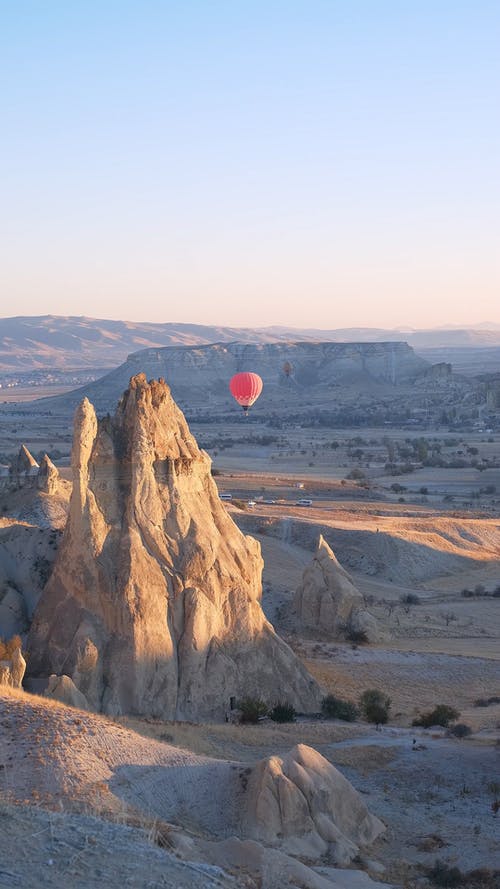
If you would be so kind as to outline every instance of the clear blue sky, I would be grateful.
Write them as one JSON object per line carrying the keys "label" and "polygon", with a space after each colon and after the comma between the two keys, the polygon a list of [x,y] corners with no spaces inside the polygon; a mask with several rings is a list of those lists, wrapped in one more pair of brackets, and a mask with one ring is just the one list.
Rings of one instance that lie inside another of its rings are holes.
{"label": "clear blue sky", "polygon": [[315,326],[460,324],[487,320],[500,322],[499,263],[500,179],[500,5],[497,0],[329,0],[161,2],[116,0],[18,0],[2,4],[0,71],[2,85],[0,315],[56,313],[148,320],[250,325],[280,323]]}

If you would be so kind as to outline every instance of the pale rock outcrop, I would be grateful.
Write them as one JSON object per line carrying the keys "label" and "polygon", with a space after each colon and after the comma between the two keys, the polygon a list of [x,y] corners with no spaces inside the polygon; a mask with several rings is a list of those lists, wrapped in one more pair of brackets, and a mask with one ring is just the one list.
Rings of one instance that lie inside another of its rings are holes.
{"label": "pale rock outcrop", "polygon": [[22,688],[22,680],[23,680],[26,668],[26,662],[19,647],[14,649],[11,658],[11,680],[13,688]]}
{"label": "pale rock outcrop", "polygon": [[23,443],[15,460],[11,465],[10,470],[11,482],[18,486],[23,486],[28,481],[38,475],[39,469],[39,465],[26,446]]}
{"label": "pale rock outcrop", "polygon": [[88,702],[85,696],[78,689],[69,676],[63,675],[59,676],[52,674],[49,678],[48,685],[44,692],[44,696],[58,701],[69,706],[84,710],[89,710]]}
{"label": "pale rock outcrop", "polygon": [[246,835],[272,845],[279,844],[281,849],[292,854],[315,859],[328,853],[337,865],[348,864],[358,855],[360,848],[373,842],[385,829],[383,823],[369,812],[360,796],[347,779],[316,750],[299,743],[283,758],[273,756],[257,764],[249,778]]}
{"label": "pale rock outcrop", "polygon": [[0,661],[0,685],[4,685],[11,686],[11,679],[10,662]]}
{"label": "pale rock outcrop", "polygon": [[208,455],[199,449],[164,380],[148,382],[142,373],[133,378],[114,415],[98,421],[92,405],[85,399],[76,411],[72,463],[74,481],[68,520],[53,571],[36,610],[29,638],[31,674],[68,673],[93,708],[111,714],[132,712],[169,719],[223,718],[232,697],[257,696],[268,700],[287,699],[301,712],[317,709],[320,690],[287,645],[276,634],[264,615],[260,603],[262,562],[259,544],[238,530],[219,498]]}
{"label": "pale rock outcrop", "polygon": [[56,494],[58,491],[60,478],[58,470],[50,459],[46,453],[41,460],[37,480],[37,485],[38,489],[47,494]]}
{"label": "pale rock outcrop", "polygon": [[354,584],[350,576],[340,564],[325,539],[320,535],[312,562],[304,570],[302,581],[296,592],[294,600],[294,610],[299,624],[303,628],[319,631],[334,638],[341,638],[350,632],[364,632],[371,643],[379,638],[377,620],[365,609],[363,597]]}
{"label": "pale rock outcrop", "polygon": [[2,660],[0,663],[0,685],[7,685],[14,688],[21,689],[26,667],[26,662],[19,647],[16,647],[12,653],[9,659]]}

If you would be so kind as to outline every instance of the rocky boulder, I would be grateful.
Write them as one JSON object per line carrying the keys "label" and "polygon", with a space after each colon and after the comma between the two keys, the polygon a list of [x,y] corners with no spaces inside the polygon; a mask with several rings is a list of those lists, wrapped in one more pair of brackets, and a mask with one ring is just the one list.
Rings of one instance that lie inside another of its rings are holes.
{"label": "rocky boulder", "polygon": [[349,864],[359,853],[361,847],[371,844],[385,829],[383,823],[369,812],[359,794],[342,774],[320,754],[311,748],[299,743],[283,758],[274,756],[264,760],[255,767],[249,779],[247,818],[247,835],[272,845],[279,844],[281,849],[292,854],[316,859],[326,854],[338,865]]}
{"label": "rocky boulder", "polygon": [[59,676],[52,674],[49,678],[48,685],[44,692],[44,696],[76,708],[85,710],[89,709],[88,703],[84,695],[78,689],[70,678],[65,675]]}
{"label": "rocky boulder", "polygon": [[332,638],[343,638],[351,633],[363,632],[371,643],[379,638],[377,620],[365,608],[363,596],[355,586],[350,576],[340,564],[325,539],[320,535],[312,562],[305,569],[294,599],[294,609],[300,628],[318,631]]}
{"label": "rocky boulder", "polygon": [[223,718],[232,697],[259,696],[270,702],[287,698],[300,712],[317,709],[320,690],[287,645],[275,633],[260,608],[262,560],[258,543],[238,530],[219,498],[208,455],[199,449],[164,380],[148,382],[142,373],[132,379],[114,415],[98,421],[93,407],[86,398],[76,411],[72,462],[74,480],[68,520],[53,572],[37,607],[29,638],[30,670],[33,675],[68,674],[93,708],[111,714],[129,712],[169,719]]}

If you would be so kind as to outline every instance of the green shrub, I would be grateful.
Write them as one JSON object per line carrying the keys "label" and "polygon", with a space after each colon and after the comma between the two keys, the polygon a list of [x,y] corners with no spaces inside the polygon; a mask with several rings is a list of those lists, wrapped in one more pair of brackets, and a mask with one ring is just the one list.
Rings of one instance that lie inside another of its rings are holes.
{"label": "green shrub", "polygon": [[354,702],[340,699],[331,694],[323,698],[321,705],[321,710],[324,716],[328,718],[334,718],[349,722],[353,722],[357,719],[359,712]]}
{"label": "green shrub", "polygon": [[403,604],[412,605],[416,605],[420,604],[420,599],[418,595],[414,593],[408,593],[400,596],[400,602]]}
{"label": "green shrub", "polygon": [[296,710],[288,701],[282,701],[276,703],[268,713],[269,718],[274,721],[280,723],[294,722],[296,717]]}
{"label": "green shrub", "polygon": [[268,708],[263,700],[257,698],[247,697],[238,702],[237,707],[242,712],[241,719],[241,723],[258,723],[259,719],[267,715]]}
{"label": "green shrub", "polygon": [[245,512],[248,508],[247,502],[241,499],[235,498],[233,498],[232,503],[232,505],[239,509]]}
{"label": "green shrub", "polygon": [[463,885],[464,874],[456,867],[451,867],[441,860],[436,860],[434,866],[428,869],[427,874],[431,882],[440,887],[445,887],[449,889]]}
{"label": "green shrub", "polygon": [[369,722],[377,724],[385,724],[388,722],[391,699],[378,689],[368,689],[360,696],[360,709],[365,719]]}
{"label": "green shrub", "polygon": [[367,644],[369,641],[366,631],[362,630],[358,630],[351,628],[347,628],[346,633],[346,639],[351,642],[357,644]]}
{"label": "green shrub", "polygon": [[412,725],[427,728],[437,725],[444,727],[448,727],[450,723],[455,721],[459,718],[460,714],[455,708],[443,704],[439,704],[433,710],[423,714],[413,720]]}
{"label": "green shrub", "polygon": [[360,469],[356,467],[351,470],[346,477],[347,479],[352,480],[362,480],[366,479],[366,474]]}
{"label": "green shrub", "polygon": [[461,739],[467,737],[473,733],[471,727],[464,723],[457,723],[448,728],[447,734],[456,738]]}

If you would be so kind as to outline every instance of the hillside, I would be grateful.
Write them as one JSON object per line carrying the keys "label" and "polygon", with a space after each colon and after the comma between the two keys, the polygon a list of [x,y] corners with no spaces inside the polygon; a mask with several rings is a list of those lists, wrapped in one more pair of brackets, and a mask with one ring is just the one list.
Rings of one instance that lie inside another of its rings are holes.
{"label": "hillside", "polygon": [[167,346],[193,346],[219,342],[262,343],[294,341],[327,342],[392,342],[405,341],[424,357],[432,361],[452,361],[454,356],[459,357],[461,366],[466,368],[468,352],[476,354],[474,365],[481,362],[483,351],[489,370],[500,369],[500,331],[492,326],[475,329],[451,329],[427,330],[363,328],[322,329],[318,328],[298,329],[286,326],[274,326],[263,328],[238,328],[220,325],[133,322],[80,317],[46,316],[0,318],[0,373],[25,372],[37,369],[77,370],[115,367],[126,359],[130,353],[147,348],[159,348]]}
{"label": "hillside", "polygon": [[316,405],[328,405],[340,398],[339,390],[342,386],[342,397],[349,395],[349,386],[355,386],[357,390],[393,393],[400,386],[409,386],[416,377],[430,369],[430,365],[422,359],[405,343],[281,343],[245,344],[233,342],[199,346],[150,349],[134,353],[121,365],[99,380],[66,394],[34,403],[28,407],[30,411],[39,409],[70,413],[84,396],[88,397],[100,412],[108,412],[127,386],[130,377],[139,372],[145,373],[148,379],[165,377],[177,402],[192,415],[194,409],[211,412],[234,412],[234,404],[227,387],[232,374],[244,370],[253,370],[260,374],[264,383],[264,393],[260,401],[267,413],[271,410],[281,411],[291,404],[301,409]]}

